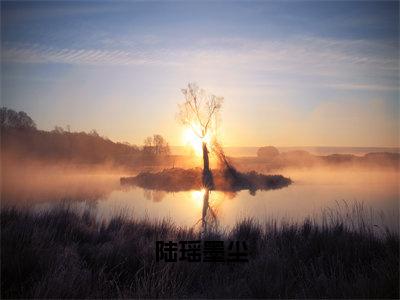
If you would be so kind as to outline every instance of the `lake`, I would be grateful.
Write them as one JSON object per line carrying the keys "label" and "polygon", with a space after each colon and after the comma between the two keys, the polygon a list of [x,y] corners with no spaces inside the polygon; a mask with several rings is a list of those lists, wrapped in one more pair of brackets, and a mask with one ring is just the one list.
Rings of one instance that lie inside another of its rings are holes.
{"label": "lake", "polygon": [[[221,228],[229,228],[238,220],[249,217],[261,223],[270,220],[281,222],[300,222],[309,217],[319,220],[322,214],[340,210],[342,215],[348,214],[355,203],[362,207],[368,221],[377,225],[375,230],[381,230],[385,226],[398,231],[399,203],[399,172],[383,171],[323,169],[312,170],[284,170],[279,173],[292,179],[294,183],[288,187],[277,190],[259,191],[253,196],[247,190],[236,193],[226,193],[214,191],[210,192],[208,217],[210,223]],[[200,226],[202,220],[204,191],[197,191],[170,193],[159,191],[144,190],[140,188],[121,186],[118,178],[127,174],[104,174],[104,172],[82,172],[53,168],[36,168],[34,177],[27,172],[19,172],[6,176],[2,183],[2,205],[22,205],[38,211],[52,208],[61,202],[68,203],[80,210],[89,209],[100,219],[107,221],[115,215],[122,214],[127,217],[142,218],[149,218],[150,220],[171,219],[176,225],[189,227]],[[347,219],[354,220],[356,216],[350,214]]]}

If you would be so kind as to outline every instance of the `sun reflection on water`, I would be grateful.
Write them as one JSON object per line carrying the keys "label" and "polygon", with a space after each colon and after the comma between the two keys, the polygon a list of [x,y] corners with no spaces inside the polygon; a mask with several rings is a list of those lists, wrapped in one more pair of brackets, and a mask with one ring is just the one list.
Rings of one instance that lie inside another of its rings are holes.
{"label": "sun reflection on water", "polygon": [[201,208],[203,205],[203,201],[206,190],[204,189],[197,191],[192,191],[191,194],[191,198],[193,201],[196,207]]}

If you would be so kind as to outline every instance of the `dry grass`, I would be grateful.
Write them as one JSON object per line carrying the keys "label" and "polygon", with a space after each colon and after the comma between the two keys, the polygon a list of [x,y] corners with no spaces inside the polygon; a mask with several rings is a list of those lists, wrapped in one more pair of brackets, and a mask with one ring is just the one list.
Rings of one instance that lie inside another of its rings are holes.
{"label": "dry grass", "polygon": [[1,214],[1,298],[112,298],[121,297],[138,298],[177,297],[284,298],[399,298],[399,236],[388,231],[381,237],[374,236],[372,228],[360,218],[356,221],[364,225],[351,227],[336,214],[326,215],[324,225],[318,225],[312,219],[300,224],[279,224],[275,220],[262,225],[248,218],[236,224],[230,232],[212,232],[203,239],[244,240],[249,244],[250,254],[249,263],[164,263],[155,261],[155,240],[181,240],[200,239],[200,234],[193,229],[176,227],[171,221],[129,220],[121,215],[114,218],[107,224],[99,222],[88,212],[78,213],[67,207],[61,207],[49,212],[35,213],[13,209],[2,209]]}

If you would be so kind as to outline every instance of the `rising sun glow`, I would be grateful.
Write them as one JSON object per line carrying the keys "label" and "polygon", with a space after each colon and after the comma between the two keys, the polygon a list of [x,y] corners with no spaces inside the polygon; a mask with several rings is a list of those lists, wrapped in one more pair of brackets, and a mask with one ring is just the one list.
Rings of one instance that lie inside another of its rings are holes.
{"label": "rising sun glow", "polygon": [[211,137],[210,133],[207,133],[205,137],[201,138],[200,137],[196,135],[192,128],[186,128],[183,133],[183,141],[186,146],[188,146],[192,147],[196,156],[202,156],[202,143],[204,142],[208,145],[210,145]]}

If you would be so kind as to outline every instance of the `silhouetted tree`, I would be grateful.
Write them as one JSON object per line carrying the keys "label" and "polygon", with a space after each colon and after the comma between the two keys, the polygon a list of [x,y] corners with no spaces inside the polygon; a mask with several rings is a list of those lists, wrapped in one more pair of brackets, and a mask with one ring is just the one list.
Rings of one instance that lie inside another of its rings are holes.
{"label": "silhouetted tree", "polygon": [[153,137],[147,137],[144,141],[143,152],[148,155],[168,155],[170,154],[170,150],[169,145],[166,141],[162,136],[158,134],[154,134]]}
{"label": "silhouetted tree", "polygon": [[169,145],[161,135],[157,134],[153,135],[153,140],[154,150],[156,155],[168,155],[170,152]]}
{"label": "silhouetted tree", "polygon": [[64,133],[64,129],[60,126],[55,126],[53,130],[54,133],[62,134]]}
{"label": "silhouetted tree", "polygon": [[35,123],[25,112],[21,111],[17,113],[17,112],[11,109],[5,108],[7,107],[2,107],[0,110],[0,121],[1,127],[8,127],[20,129],[36,129],[36,125]]}
{"label": "silhouetted tree", "polygon": [[211,132],[216,130],[217,122],[220,109],[223,101],[223,97],[219,97],[212,94],[207,93],[204,89],[200,89],[195,83],[189,83],[186,89],[182,89],[182,93],[185,95],[185,101],[179,107],[179,116],[180,120],[184,125],[189,126],[196,136],[197,136],[202,140],[203,158],[203,185],[208,188],[213,188],[213,180],[209,165],[209,152],[207,144],[205,140],[206,136]]}
{"label": "silhouetted tree", "polygon": [[100,136],[96,130],[94,129],[92,129],[89,134],[90,135],[94,137],[100,137]]}
{"label": "silhouetted tree", "polygon": [[148,137],[144,140],[143,153],[146,155],[152,155],[154,154],[153,147],[153,139],[150,135],[150,137]]}

